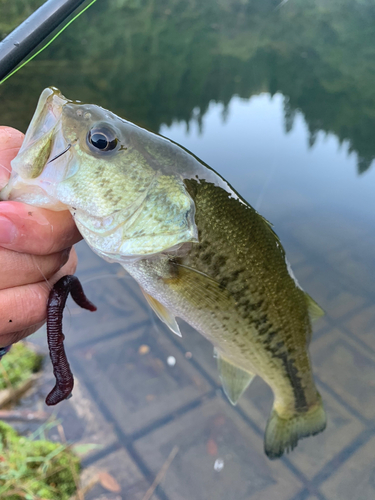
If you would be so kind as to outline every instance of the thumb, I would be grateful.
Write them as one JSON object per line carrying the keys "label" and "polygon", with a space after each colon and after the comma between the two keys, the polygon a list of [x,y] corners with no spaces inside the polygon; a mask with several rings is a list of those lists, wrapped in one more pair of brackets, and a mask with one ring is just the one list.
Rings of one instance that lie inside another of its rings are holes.
{"label": "thumb", "polygon": [[0,190],[4,187],[8,181],[11,170],[10,162],[16,155],[22,143],[24,135],[19,131],[13,128],[4,126],[0,126]]}

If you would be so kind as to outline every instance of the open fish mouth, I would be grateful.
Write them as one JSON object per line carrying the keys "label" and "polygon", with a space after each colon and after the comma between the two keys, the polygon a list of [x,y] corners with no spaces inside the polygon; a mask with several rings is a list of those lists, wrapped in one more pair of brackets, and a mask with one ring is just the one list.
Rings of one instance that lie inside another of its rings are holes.
{"label": "open fish mouth", "polygon": [[[43,91],[38,102],[36,111],[26,133],[21,147],[16,157],[11,163],[12,171],[8,184],[0,193],[0,199],[5,200],[17,199],[26,203],[33,198],[33,204],[60,210],[67,207],[57,206],[53,194],[53,187],[61,180],[66,168],[48,168],[49,164],[56,161],[60,158],[66,163],[65,153],[69,151],[71,145],[65,140],[62,130],[62,121],[63,107],[72,101],[65,98],[58,89],[51,87]],[[36,193],[38,201],[34,202]]]}
{"label": "open fish mouth", "polygon": [[54,128],[62,113],[63,106],[69,102],[71,102],[63,96],[59,90],[53,87],[49,87],[44,90],[40,96],[36,110],[32,120],[29,125],[20,152],[24,149],[31,146],[36,141],[49,132],[53,128]]}

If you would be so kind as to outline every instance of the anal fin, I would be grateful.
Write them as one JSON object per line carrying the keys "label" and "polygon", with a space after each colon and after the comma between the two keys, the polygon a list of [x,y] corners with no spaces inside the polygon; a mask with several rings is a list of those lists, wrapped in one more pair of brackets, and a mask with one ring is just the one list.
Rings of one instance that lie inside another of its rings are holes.
{"label": "anal fin", "polygon": [[174,333],[180,337],[182,337],[178,324],[175,318],[161,303],[146,292],[141,288],[142,291],[147,301],[150,306],[154,311],[160,320],[166,324],[170,329]]}
{"label": "anal fin", "polygon": [[224,392],[232,404],[236,405],[240,397],[250,384],[256,375],[244,370],[233,364],[223,357],[221,353],[215,349],[214,354],[217,358],[217,365]]}

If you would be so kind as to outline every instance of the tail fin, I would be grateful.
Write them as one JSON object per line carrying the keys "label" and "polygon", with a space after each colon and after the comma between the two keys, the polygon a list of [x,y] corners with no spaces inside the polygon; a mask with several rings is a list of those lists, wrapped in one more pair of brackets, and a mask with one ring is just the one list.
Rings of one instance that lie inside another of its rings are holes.
{"label": "tail fin", "polygon": [[284,452],[288,452],[292,450],[296,447],[298,440],[306,437],[315,435],[323,431],[326,426],[326,415],[321,400],[318,405],[303,413],[298,413],[288,419],[280,417],[274,409],[272,411],[266,426],[264,447],[266,455],[271,459],[275,459],[281,457]]}

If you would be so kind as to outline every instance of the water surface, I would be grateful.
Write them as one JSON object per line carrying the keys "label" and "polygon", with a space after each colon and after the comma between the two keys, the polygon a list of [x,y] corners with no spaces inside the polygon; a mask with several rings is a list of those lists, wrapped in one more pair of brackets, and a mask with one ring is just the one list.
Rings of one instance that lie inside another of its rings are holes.
{"label": "water surface", "polygon": [[[371,1],[343,0],[235,1],[100,1],[35,60],[0,88],[1,123],[25,130],[42,88],[54,84],[69,98],[99,104],[136,123],[168,137],[186,147],[225,177],[251,204],[273,223],[300,283],[327,312],[315,325],[311,350],[314,372],[329,416],[326,432],[300,442],[296,451],[272,463],[263,454],[263,433],[272,402],[271,390],[257,378],[234,409],[222,395],[211,346],[187,325],[182,325],[183,340],[174,336],[152,315],[134,282],[122,276],[121,268],[103,262],[82,243],[77,247],[81,258],[78,273],[99,310],[94,316],[71,305],[65,322],[69,355],[78,383],[73,399],[61,405],[66,431],[75,440],[100,442],[105,448],[89,457],[84,464],[106,467],[122,486],[122,499],[141,499],[175,446],[179,449],[156,493],[159,499],[272,500],[345,500],[374,498],[375,430],[375,281],[374,167],[375,149],[375,3]],[[4,1],[0,32],[5,34],[39,2]],[[87,498],[98,498],[105,493],[98,485]],[[36,342],[45,342],[43,331],[35,336]]]}

